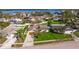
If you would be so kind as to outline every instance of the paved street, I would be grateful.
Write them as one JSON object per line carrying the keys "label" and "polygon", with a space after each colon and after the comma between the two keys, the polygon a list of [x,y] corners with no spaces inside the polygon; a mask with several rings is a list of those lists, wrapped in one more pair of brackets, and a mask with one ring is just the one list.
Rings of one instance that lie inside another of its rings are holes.
{"label": "paved street", "polygon": [[13,34],[12,34],[8,36],[6,41],[5,41],[1,47],[2,48],[11,48],[11,47],[15,42],[17,40],[14,36]]}
{"label": "paved street", "polygon": [[[15,24],[11,24],[7,27],[2,30],[4,32],[7,34],[8,34],[10,35],[6,37],[8,37],[6,41],[5,41],[1,47],[2,48],[11,48],[12,44],[14,44],[17,39],[11,36],[12,33],[16,33],[16,29],[17,30],[21,28],[26,25],[30,25],[28,23],[23,25],[17,24],[19,25]],[[26,41],[29,39],[29,35],[27,38],[28,38]],[[28,42],[24,42],[25,44],[24,45]],[[27,32],[27,34],[28,34],[28,33]],[[31,39],[31,38],[30,37],[30,39]]]}
{"label": "paved street", "polygon": [[66,42],[59,42],[55,43],[57,42],[53,43],[49,43],[43,44],[35,45],[32,47],[27,47],[24,49],[79,49],[79,41],[68,41]]}
{"label": "paved street", "polygon": [[[15,24],[10,24],[9,26],[3,29],[3,32],[11,34],[9,33],[16,33],[16,29],[17,30],[23,27],[24,26],[26,25],[23,25],[17,24],[19,25]],[[27,25],[29,24],[25,24]]]}
{"label": "paved street", "polygon": [[15,42],[17,39],[15,38],[13,33],[16,33],[16,29],[17,30],[21,28],[20,26],[22,25],[13,24],[10,24],[10,25],[2,30],[4,33],[8,34],[7,39],[2,45],[0,48],[11,48],[11,47]]}

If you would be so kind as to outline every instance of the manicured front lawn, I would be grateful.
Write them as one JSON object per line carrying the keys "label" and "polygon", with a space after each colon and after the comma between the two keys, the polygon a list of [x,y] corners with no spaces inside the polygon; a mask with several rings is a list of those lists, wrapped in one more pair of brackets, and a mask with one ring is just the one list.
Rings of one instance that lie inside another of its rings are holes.
{"label": "manicured front lawn", "polygon": [[71,35],[64,34],[60,34],[48,32],[43,32],[39,34],[38,38],[35,38],[35,41],[39,41],[52,40],[63,40],[64,41],[71,40],[72,36],[71,38]]}
{"label": "manicured front lawn", "polygon": [[79,36],[79,32],[74,32],[74,33],[78,38]]}
{"label": "manicured front lawn", "polygon": [[47,24],[49,25],[56,24],[63,24],[63,23],[57,20],[48,20]]}

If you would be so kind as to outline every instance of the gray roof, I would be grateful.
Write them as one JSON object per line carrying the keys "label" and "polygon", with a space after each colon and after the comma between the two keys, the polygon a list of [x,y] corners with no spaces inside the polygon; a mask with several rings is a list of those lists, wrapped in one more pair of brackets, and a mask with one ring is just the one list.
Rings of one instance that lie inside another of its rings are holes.
{"label": "gray roof", "polygon": [[57,27],[61,26],[65,26],[65,24],[53,24],[50,26],[57,26]]}

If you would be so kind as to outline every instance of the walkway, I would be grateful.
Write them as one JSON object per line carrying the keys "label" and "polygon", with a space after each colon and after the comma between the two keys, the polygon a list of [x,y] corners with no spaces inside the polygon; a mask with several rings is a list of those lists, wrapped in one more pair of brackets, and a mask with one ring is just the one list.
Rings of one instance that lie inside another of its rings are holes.
{"label": "walkway", "polygon": [[72,33],[71,35],[74,40],[75,41],[79,41],[79,38],[75,35]]}
{"label": "walkway", "polygon": [[23,44],[23,47],[32,46],[33,46],[33,37],[30,35],[29,34],[30,31],[28,31],[26,38]]}

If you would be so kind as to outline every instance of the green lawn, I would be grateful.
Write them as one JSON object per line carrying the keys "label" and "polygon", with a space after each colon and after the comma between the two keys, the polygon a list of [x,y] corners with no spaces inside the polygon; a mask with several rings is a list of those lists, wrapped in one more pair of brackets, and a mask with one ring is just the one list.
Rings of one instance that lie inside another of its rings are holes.
{"label": "green lawn", "polygon": [[50,23],[55,24],[61,24],[61,22],[57,21],[53,21]]}
{"label": "green lawn", "polygon": [[79,32],[74,32],[74,33],[78,38],[79,36]]}
{"label": "green lawn", "polygon": [[64,41],[71,40],[72,36],[71,38],[71,35],[64,34],[60,34],[47,32],[42,32],[44,33],[40,33],[38,37],[39,38],[35,38],[35,41],[39,41],[50,40],[63,40]]}

